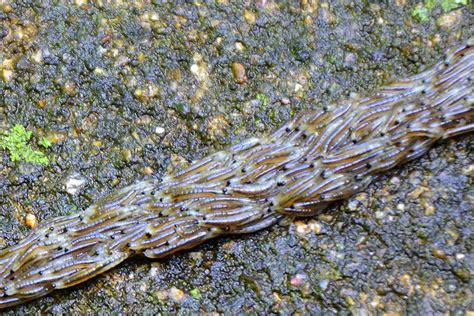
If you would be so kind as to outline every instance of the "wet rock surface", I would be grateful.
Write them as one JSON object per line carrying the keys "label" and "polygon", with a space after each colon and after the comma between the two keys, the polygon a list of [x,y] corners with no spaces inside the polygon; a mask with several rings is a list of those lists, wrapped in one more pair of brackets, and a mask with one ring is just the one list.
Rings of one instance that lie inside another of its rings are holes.
{"label": "wet rock surface", "polygon": [[[413,74],[443,57],[444,52],[473,36],[472,8],[467,6],[447,12],[435,8],[426,22],[417,21],[412,14],[416,2],[398,0],[389,5],[369,4],[365,1],[320,2],[304,1],[248,1],[238,4],[227,1],[145,1],[104,3],[82,0],[66,6],[53,1],[6,1],[0,2],[0,130],[20,123],[32,132],[35,140],[45,137],[53,144],[45,150],[50,162],[46,167],[11,162],[6,152],[0,152],[0,246],[12,245],[29,232],[24,218],[31,213],[39,223],[46,218],[79,212],[100,196],[141,179],[156,178],[243,138],[271,131],[302,109],[321,107],[351,93],[366,93],[392,79]],[[252,235],[222,238],[163,260],[154,261],[138,257],[87,283],[5,311],[9,313],[163,312],[256,313],[335,312],[463,313],[474,310],[472,291],[474,200],[473,188],[474,138],[468,135],[438,144],[425,157],[381,176],[369,189],[311,219],[297,221]],[[73,180],[81,184],[67,187]]]}

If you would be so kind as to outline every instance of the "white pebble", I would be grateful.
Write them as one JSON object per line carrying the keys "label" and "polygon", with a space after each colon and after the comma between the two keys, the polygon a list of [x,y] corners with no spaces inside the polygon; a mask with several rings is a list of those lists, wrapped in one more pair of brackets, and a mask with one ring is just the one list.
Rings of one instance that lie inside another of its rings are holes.
{"label": "white pebble", "polygon": [[85,185],[86,183],[86,179],[76,172],[72,172],[66,179],[65,185],[66,191],[66,192],[72,195],[76,195]]}
{"label": "white pebble", "polygon": [[159,126],[155,128],[155,133],[158,134],[163,134],[165,131],[166,130],[162,127]]}

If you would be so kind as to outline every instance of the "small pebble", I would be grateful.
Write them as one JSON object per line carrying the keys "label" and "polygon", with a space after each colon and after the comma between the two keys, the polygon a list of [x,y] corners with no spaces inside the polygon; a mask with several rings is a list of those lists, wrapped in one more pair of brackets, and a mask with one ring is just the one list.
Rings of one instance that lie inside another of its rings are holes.
{"label": "small pebble", "polygon": [[423,201],[421,204],[425,211],[425,215],[427,215],[427,216],[435,214],[436,210],[436,208],[428,201]]}
{"label": "small pebble", "polygon": [[98,140],[94,140],[92,143],[95,147],[100,148],[101,148],[103,144],[102,141]]}
{"label": "small pebble", "polygon": [[2,72],[2,77],[3,81],[7,83],[8,82],[12,80],[13,76],[13,71],[8,69],[3,69]]}
{"label": "small pebble", "polygon": [[460,279],[464,282],[469,282],[469,281],[471,277],[470,271],[463,267],[457,267],[453,269],[453,273]]}
{"label": "small pebble", "polygon": [[390,179],[390,183],[396,185],[400,184],[401,181],[400,178],[396,177],[393,177]]}
{"label": "small pebble", "polygon": [[26,217],[25,218],[25,223],[28,228],[32,229],[36,227],[37,225],[37,219],[35,215],[31,213],[27,213]]}
{"label": "small pebble", "polygon": [[159,290],[154,293],[154,294],[157,299],[161,301],[164,301],[168,296],[168,295],[167,291],[163,290]]}
{"label": "small pebble", "polygon": [[12,6],[8,4],[6,4],[3,6],[3,10],[2,11],[7,14],[12,12],[13,10]]}
{"label": "small pebble", "polygon": [[65,184],[66,192],[70,194],[71,195],[75,195],[84,187],[86,183],[86,179],[76,172],[72,172],[67,178],[65,182]]}
{"label": "small pebble", "polygon": [[243,43],[238,41],[236,43],[235,41],[235,46],[237,51],[241,52],[244,51],[245,47]]}
{"label": "small pebble", "polygon": [[255,2],[256,6],[260,8],[264,8],[267,4],[267,0],[256,0]]}
{"label": "small pebble", "polygon": [[142,292],[146,292],[148,288],[148,284],[144,283],[143,282],[140,286],[140,291]]}
{"label": "small pebble", "polygon": [[326,222],[330,222],[332,221],[334,217],[332,215],[326,214],[321,214],[319,217],[319,219]]}
{"label": "small pebble", "polygon": [[146,175],[150,175],[153,174],[154,171],[153,168],[152,168],[148,166],[143,169],[143,173]]}
{"label": "small pebble", "polygon": [[31,60],[37,64],[41,64],[43,60],[43,55],[41,50],[38,50],[31,55]]}
{"label": "small pebble", "polygon": [[245,103],[242,109],[242,110],[245,114],[249,115],[253,114],[258,107],[260,103],[259,100],[255,99],[253,99]]}
{"label": "small pebble", "polygon": [[206,129],[207,133],[211,139],[215,140],[220,137],[223,137],[228,129],[229,125],[223,115],[219,115],[210,119],[207,125]]}
{"label": "small pebble", "polygon": [[67,140],[67,135],[65,132],[55,131],[49,131],[46,136],[47,140],[54,144],[62,143]]}
{"label": "small pebble", "polygon": [[329,280],[325,279],[323,281],[322,279],[319,283],[319,286],[321,290],[326,290],[329,284]]}
{"label": "small pebble", "polygon": [[433,248],[432,251],[432,255],[437,258],[440,259],[446,259],[447,257],[446,253],[442,250],[437,248]]}
{"label": "small pebble", "polygon": [[159,269],[159,268],[154,266],[150,268],[149,273],[150,277],[154,278],[155,277],[158,275]]}
{"label": "small pebble", "polygon": [[76,88],[76,86],[74,82],[70,80],[67,80],[64,85],[63,87],[63,91],[68,94],[70,95],[75,94]]}
{"label": "small pebble", "polygon": [[436,21],[437,25],[447,30],[454,28],[455,26],[461,22],[462,18],[462,10],[455,10],[451,12],[446,14],[441,15]]}
{"label": "small pebble", "polygon": [[203,58],[200,54],[194,54],[193,59],[194,63],[191,65],[190,70],[198,81],[204,82],[204,81],[208,80],[208,66],[205,62]]}
{"label": "small pebble", "polygon": [[376,211],[375,213],[375,217],[378,219],[383,219],[385,217],[386,213],[383,211]]}
{"label": "small pebble", "polygon": [[140,51],[137,56],[137,61],[141,63],[145,60],[145,55],[144,53]]}
{"label": "small pebble", "polygon": [[248,10],[244,10],[243,14],[244,18],[248,24],[255,24],[256,20],[256,16],[254,12]]}
{"label": "small pebble", "polygon": [[42,100],[38,100],[37,103],[37,107],[41,109],[44,109],[46,105],[46,102],[43,98]]}
{"label": "small pebble", "polygon": [[247,78],[245,69],[243,65],[239,63],[235,62],[234,62],[231,67],[232,71],[235,81],[239,84],[243,84],[247,82],[248,78]]}
{"label": "small pebble", "polygon": [[396,208],[401,211],[404,211],[405,209],[405,205],[402,203],[398,203],[400,204],[397,204]]}
{"label": "small pebble", "polygon": [[122,149],[121,152],[122,157],[125,161],[130,162],[132,157],[132,153],[130,149],[124,148],[126,149]]}
{"label": "small pebble", "polygon": [[294,224],[296,227],[296,231],[298,235],[303,236],[309,233],[310,231],[309,227],[305,222],[301,221],[297,220],[299,221],[295,221]]}
{"label": "small pebble", "polygon": [[184,292],[178,288],[172,287],[170,290],[170,297],[173,301],[177,302],[181,301],[184,297]]}
{"label": "small pebble", "polygon": [[303,281],[306,277],[305,275],[301,274],[297,274],[291,278],[290,283],[293,286],[300,286],[303,282]]}
{"label": "small pebble", "polygon": [[159,126],[155,128],[155,133],[158,134],[163,134],[165,131],[166,130],[162,127]]}
{"label": "small pebble", "polygon": [[409,288],[411,285],[411,278],[409,274],[406,273],[404,274],[400,277],[400,281],[405,288]]}
{"label": "small pebble", "polygon": [[359,203],[357,200],[353,199],[351,199],[348,204],[348,207],[350,211],[356,211]]}
{"label": "small pebble", "polygon": [[464,168],[463,167],[462,173],[467,176],[472,177],[474,178],[474,164],[470,164],[470,165]]}
{"label": "small pebble", "polygon": [[96,67],[94,70],[94,74],[98,76],[101,76],[105,74],[105,70],[99,67]]}
{"label": "small pebble", "polygon": [[311,231],[318,235],[321,234],[322,230],[322,227],[320,223],[314,220],[311,220],[308,225]]}
{"label": "small pebble", "polygon": [[299,83],[295,83],[294,90],[295,93],[299,92],[303,90],[303,86],[300,84]]}

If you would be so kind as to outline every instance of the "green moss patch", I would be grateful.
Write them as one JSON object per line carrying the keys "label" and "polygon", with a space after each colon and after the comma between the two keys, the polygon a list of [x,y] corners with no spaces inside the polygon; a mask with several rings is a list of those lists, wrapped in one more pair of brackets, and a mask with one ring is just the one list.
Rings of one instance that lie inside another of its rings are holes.
{"label": "green moss patch", "polygon": [[[49,163],[49,159],[43,152],[32,149],[28,143],[32,135],[32,131],[28,131],[21,125],[17,124],[7,131],[0,132],[0,148],[8,152],[10,158],[12,162],[23,161],[36,164],[45,165]],[[48,148],[51,144],[49,141],[43,138],[39,142],[41,146]]]}
{"label": "green moss patch", "polygon": [[412,12],[412,16],[422,22],[426,22],[429,21],[429,15],[430,11],[436,7],[441,7],[444,13],[447,13],[462,6],[467,5],[468,0],[426,0],[421,2],[414,8]]}

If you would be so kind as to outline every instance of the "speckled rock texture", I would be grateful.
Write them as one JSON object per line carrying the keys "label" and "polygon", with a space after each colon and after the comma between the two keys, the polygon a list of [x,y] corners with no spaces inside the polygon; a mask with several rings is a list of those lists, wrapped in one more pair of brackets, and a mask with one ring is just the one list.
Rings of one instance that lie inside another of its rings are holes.
{"label": "speckled rock texture", "polygon": [[[139,180],[160,177],[214,151],[251,136],[271,131],[302,109],[321,107],[353,93],[366,94],[392,79],[414,74],[441,59],[447,50],[465,41],[474,34],[473,4],[445,7],[441,2],[428,10],[426,19],[419,19],[420,2],[398,0],[385,4],[371,4],[366,1],[232,1],[224,0],[202,1],[49,1],[0,0],[0,131],[19,123],[33,132],[32,145],[45,136],[53,145],[43,150],[51,162],[46,166],[10,161],[7,153],[0,150],[0,247],[13,244],[27,234],[26,214],[34,214],[39,223],[46,218],[81,211],[98,197]],[[440,143],[421,159],[382,175],[369,189],[311,219],[300,220],[249,236],[222,238],[164,260],[154,261],[137,257],[84,284],[2,312],[8,314],[31,313],[136,313],[313,314],[358,313],[465,314],[474,311],[473,287],[474,205],[474,135],[468,135]]]}

